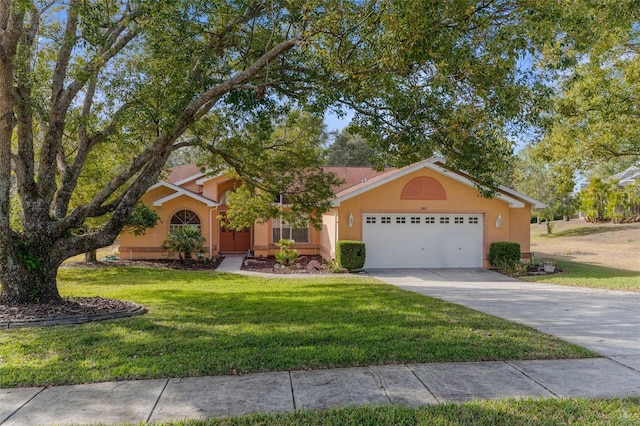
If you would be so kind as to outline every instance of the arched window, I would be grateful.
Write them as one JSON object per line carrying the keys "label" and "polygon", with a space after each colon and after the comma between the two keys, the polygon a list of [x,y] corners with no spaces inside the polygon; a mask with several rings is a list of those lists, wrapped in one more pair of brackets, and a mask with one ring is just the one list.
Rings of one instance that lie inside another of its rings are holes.
{"label": "arched window", "polygon": [[187,226],[196,227],[200,230],[201,224],[200,219],[198,215],[194,212],[190,210],[181,210],[174,214],[170,222],[169,231],[172,232],[176,230],[181,227]]}

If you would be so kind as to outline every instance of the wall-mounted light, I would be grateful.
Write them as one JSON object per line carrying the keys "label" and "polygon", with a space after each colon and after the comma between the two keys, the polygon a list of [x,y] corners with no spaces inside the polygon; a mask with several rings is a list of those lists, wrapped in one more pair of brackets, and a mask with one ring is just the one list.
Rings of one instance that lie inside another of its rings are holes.
{"label": "wall-mounted light", "polygon": [[501,214],[498,214],[496,221],[496,228],[500,228],[502,224],[502,218]]}
{"label": "wall-mounted light", "polygon": [[352,228],[354,222],[354,218],[352,214],[350,212],[348,220],[348,224],[349,228]]}

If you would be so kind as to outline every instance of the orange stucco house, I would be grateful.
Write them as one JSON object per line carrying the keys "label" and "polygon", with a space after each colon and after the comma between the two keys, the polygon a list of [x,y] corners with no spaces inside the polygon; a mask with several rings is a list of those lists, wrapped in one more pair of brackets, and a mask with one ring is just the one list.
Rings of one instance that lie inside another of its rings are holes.
{"label": "orange stucco house", "polygon": [[162,244],[171,230],[181,226],[198,226],[206,240],[204,254],[209,257],[220,253],[246,253],[251,250],[256,255],[269,255],[278,250],[274,243],[282,237],[295,240],[294,248],[301,254],[321,254],[326,260],[335,258],[336,242],[340,240],[360,240],[365,242],[367,251],[365,268],[404,267],[488,267],[488,252],[491,242],[510,241],[519,243],[524,256],[530,252],[529,224],[531,208],[542,208],[544,204],[506,187],[498,188],[495,197],[489,199],[481,197],[472,180],[464,174],[448,169],[443,159],[433,158],[399,169],[386,169],[380,173],[365,167],[326,167],[325,171],[334,172],[345,182],[334,190],[333,208],[322,215],[322,228],[319,232],[312,227],[294,228],[276,218],[240,231],[231,231],[221,226],[221,219],[227,210],[226,193],[233,190],[240,183],[224,174],[208,177],[193,165],[180,166],[172,169],[168,178],[151,187],[141,201],[158,211],[162,221],[142,237],[124,233],[120,236],[120,259],[154,259],[175,257],[175,253],[163,249]]}

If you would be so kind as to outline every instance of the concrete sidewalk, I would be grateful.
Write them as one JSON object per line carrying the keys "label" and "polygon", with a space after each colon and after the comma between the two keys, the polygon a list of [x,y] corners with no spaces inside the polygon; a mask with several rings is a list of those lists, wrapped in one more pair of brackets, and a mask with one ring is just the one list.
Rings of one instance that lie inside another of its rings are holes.
{"label": "concrete sidewalk", "polygon": [[391,365],[323,370],[290,371],[232,376],[199,377],[178,379],[127,381],[41,388],[0,389],[0,425],[116,423],[158,422],[183,419],[200,419],[260,412],[277,412],[304,409],[313,410],[341,406],[379,404],[399,404],[414,406],[450,401],[512,397],[613,397],[640,396],[640,372],[605,358],[596,359]]}

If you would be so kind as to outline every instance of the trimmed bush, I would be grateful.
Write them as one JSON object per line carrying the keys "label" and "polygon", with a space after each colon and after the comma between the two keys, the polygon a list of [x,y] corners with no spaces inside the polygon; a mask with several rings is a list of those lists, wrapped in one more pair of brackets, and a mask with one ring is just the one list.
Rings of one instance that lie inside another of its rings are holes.
{"label": "trimmed bush", "polygon": [[521,255],[520,245],[518,243],[510,242],[495,242],[490,245],[489,260],[490,265],[495,267],[508,265],[512,266],[520,261]]}
{"label": "trimmed bush", "polygon": [[337,242],[336,251],[336,259],[339,264],[340,265],[348,270],[358,270],[364,267],[366,256],[366,252],[365,243],[361,241],[342,240]]}

